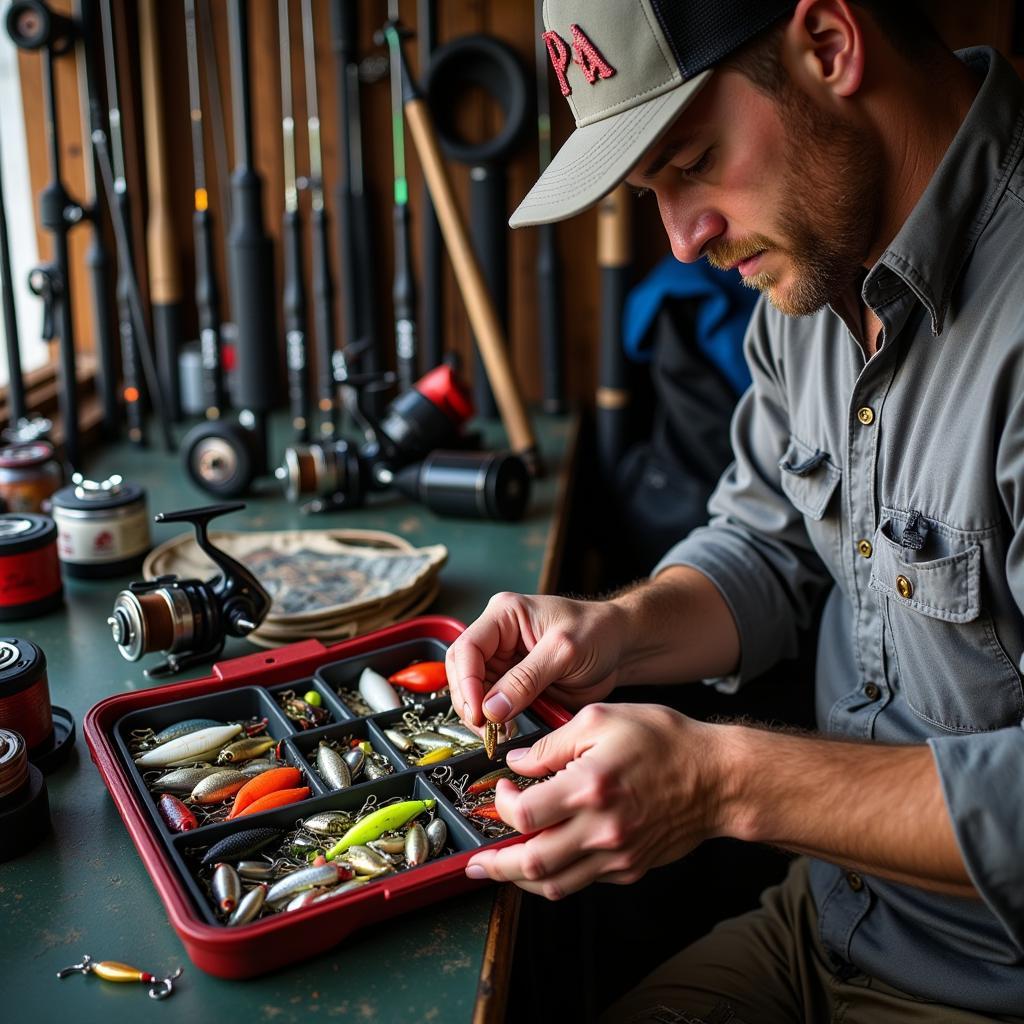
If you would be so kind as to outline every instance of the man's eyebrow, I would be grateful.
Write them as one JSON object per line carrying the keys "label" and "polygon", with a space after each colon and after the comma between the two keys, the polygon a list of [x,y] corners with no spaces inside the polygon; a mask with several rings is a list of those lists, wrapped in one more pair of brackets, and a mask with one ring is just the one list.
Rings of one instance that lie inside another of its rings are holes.
{"label": "man's eyebrow", "polygon": [[644,171],[639,174],[640,179],[647,181],[653,180],[669,162],[680,152],[690,145],[695,137],[694,133],[688,133],[687,135],[679,137],[667,143]]}

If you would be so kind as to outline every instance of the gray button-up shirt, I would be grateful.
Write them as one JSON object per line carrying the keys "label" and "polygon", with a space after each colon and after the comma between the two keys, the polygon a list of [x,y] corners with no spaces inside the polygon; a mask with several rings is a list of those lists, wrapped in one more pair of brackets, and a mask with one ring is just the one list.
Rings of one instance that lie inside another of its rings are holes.
{"label": "gray button-up shirt", "polygon": [[[737,407],[732,434],[735,458],[710,501],[711,521],[674,547],[654,571],[682,563],[700,569],[718,586],[734,615],[742,644],[738,675],[717,684],[734,688],[795,651],[798,629],[807,625],[825,597],[817,660],[817,716],[821,730],[837,737],[930,745],[963,857],[983,901],[948,897],[869,876],[861,880],[822,860],[811,865],[824,945],[838,958],[909,993],[986,1012],[1024,1013],[1024,316],[1024,87],[1010,66],[989,48],[960,53],[984,81],[971,109],[917,206],[856,293],[809,318],[786,318],[762,300],[754,312],[745,347],[754,383]],[[867,361],[858,342],[859,298],[876,312],[884,328],[878,353]],[[880,826],[890,810],[877,807]]]}

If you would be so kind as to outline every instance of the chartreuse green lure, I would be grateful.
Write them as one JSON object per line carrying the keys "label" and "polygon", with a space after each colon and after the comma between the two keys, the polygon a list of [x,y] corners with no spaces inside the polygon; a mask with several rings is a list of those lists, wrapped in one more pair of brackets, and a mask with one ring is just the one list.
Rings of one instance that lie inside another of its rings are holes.
{"label": "chartreuse green lure", "polygon": [[354,845],[363,845],[378,838],[386,832],[403,826],[425,811],[433,808],[437,802],[433,799],[405,801],[383,807],[369,814],[352,826],[326,854],[326,860],[331,861]]}

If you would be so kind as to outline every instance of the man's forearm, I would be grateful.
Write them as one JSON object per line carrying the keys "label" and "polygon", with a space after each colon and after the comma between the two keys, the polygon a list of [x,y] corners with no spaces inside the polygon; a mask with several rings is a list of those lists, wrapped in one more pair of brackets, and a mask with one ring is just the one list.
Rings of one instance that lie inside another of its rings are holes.
{"label": "man's forearm", "polygon": [[931,751],[925,746],[891,746],[850,743],[772,732],[739,726],[720,726],[722,759],[717,772],[722,784],[722,832],[741,839],[772,844],[886,878],[951,895],[979,898],[965,868],[942,794],[938,772]]}
{"label": "man's forearm", "polygon": [[678,682],[725,675],[735,671],[739,661],[740,647],[739,636],[732,614],[717,588],[706,576],[691,567],[677,566],[665,570],[652,580],[648,580],[612,599],[610,603],[624,616],[625,641],[620,669],[620,685]]}

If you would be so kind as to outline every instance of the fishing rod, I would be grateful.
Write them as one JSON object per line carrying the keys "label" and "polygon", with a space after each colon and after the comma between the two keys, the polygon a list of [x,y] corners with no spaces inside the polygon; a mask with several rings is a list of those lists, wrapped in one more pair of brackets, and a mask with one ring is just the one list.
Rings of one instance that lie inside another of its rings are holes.
{"label": "fishing rod", "polygon": [[90,244],[85,256],[92,282],[94,347],[97,362],[96,387],[102,411],[101,431],[105,439],[112,440],[120,434],[120,414],[112,315],[112,295],[109,278],[111,259],[103,234],[103,225],[108,216],[106,196],[102,188],[98,186],[98,155],[91,141],[91,132],[103,124],[104,112],[101,91],[101,75],[98,64],[102,62],[96,0],[75,0],[74,16],[79,28],[77,62],[79,94],[83,122],[90,127],[83,137],[84,156],[83,167],[85,177],[87,201],[92,228]]}
{"label": "fishing rod", "polygon": [[405,162],[405,122],[403,107],[401,60],[398,54],[402,43],[398,33],[398,0],[388,0],[389,23],[383,31],[390,53],[390,70],[392,138],[394,177],[394,198],[393,217],[394,239],[394,272],[392,294],[395,329],[396,365],[400,391],[410,389],[416,378],[417,349],[416,332],[416,292],[411,260],[409,199]]}
{"label": "fishing rod", "polygon": [[511,448],[524,459],[533,475],[540,475],[543,469],[535,436],[512,369],[503,331],[484,281],[479,264],[468,237],[441,154],[429,107],[412,78],[405,63],[398,26],[390,22],[386,28],[394,32],[398,42],[394,52],[400,66],[405,118],[436,208],[444,239],[471,326],[492,387]]}
{"label": "fishing rod", "polygon": [[19,337],[14,292],[5,202],[2,178],[2,153],[0,153],[0,295],[2,299],[8,372],[8,385],[7,396],[9,425],[13,425],[27,416],[26,396],[20,356]]}
{"label": "fishing rod", "polygon": [[195,289],[202,372],[202,388],[206,419],[218,419],[226,403],[223,368],[220,349],[221,341],[220,298],[214,265],[212,213],[209,208],[209,194],[206,182],[202,102],[197,41],[196,0],[184,0],[185,11],[187,63],[194,173],[194,202],[193,227],[195,258]]}
{"label": "fishing rod", "polygon": [[[438,134],[446,155],[469,167],[470,187],[470,229],[473,245],[483,270],[485,281],[503,329],[507,323],[508,273],[507,181],[505,168],[518,148],[529,117],[529,82],[514,50],[498,38],[476,33],[449,41],[435,52],[425,82]],[[505,118],[497,132],[481,141],[467,141],[455,120],[460,97],[475,87],[493,99]],[[478,351],[474,375],[474,401],[479,417],[492,418],[497,414],[494,397]]]}
{"label": "fishing rod", "polygon": [[605,197],[598,206],[597,238],[597,253],[601,274],[601,329],[598,389],[595,397],[598,464],[604,483],[610,484],[626,447],[630,395],[621,329],[623,309],[630,282],[632,257],[632,219],[628,186],[620,185]]}
{"label": "fishing rod", "polygon": [[[547,223],[537,227],[537,301],[544,411],[552,415],[564,412],[564,375],[560,326],[559,279],[560,273],[555,224]],[[544,36],[543,0],[535,0],[535,56],[537,121],[539,156],[539,175],[543,173],[552,160],[552,143],[549,88],[548,80],[550,61]]]}
{"label": "fishing rod", "polygon": [[[343,179],[338,191],[338,201],[345,347],[339,353],[339,377],[345,377],[348,360],[357,362],[359,370],[365,374],[379,374],[383,369],[376,322],[373,274],[374,265],[370,205],[364,178],[358,58],[358,4],[353,0],[331,0],[332,47],[338,68],[337,80],[340,135],[343,140]],[[375,393],[367,396],[367,408],[375,414],[381,411],[381,394]],[[326,421],[322,425],[323,433],[329,433]]]}
{"label": "fishing rod", "polygon": [[331,425],[331,434],[337,429],[334,377],[334,363],[337,347],[334,307],[334,292],[328,236],[328,215],[325,207],[319,111],[316,75],[316,59],[312,0],[301,0],[302,36],[304,57],[309,161],[309,174],[307,182],[311,198],[311,246],[315,336],[317,344],[320,388],[319,405],[323,423]]}
{"label": "fishing rod", "polygon": [[129,424],[129,439],[138,444],[145,444],[145,421],[141,389],[142,382],[138,374],[140,366],[157,416],[166,450],[174,451],[174,441],[157,373],[152,343],[144,314],[142,297],[134,267],[131,233],[130,205],[125,174],[124,148],[117,89],[116,50],[110,0],[102,0],[100,8],[103,45],[107,75],[109,137],[101,122],[92,132],[92,144],[99,158],[97,163],[111,216],[118,263],[118,276],[116,290],[121,341],[123,395]]}
{"label": "fishing rod", "polygon": [[18,0],[7,9],[6,29],[18,48],[41,51],[46,138],[50,180],[39,195],[39,221],[51,237],[53,262],[38,265],[29,272],[29,288],[43,300],[44,312],[42,336],[47,342],[59,338],[59,377],[58,404],[63,426],[66,459],[72,469],[80,468],[77,382],[68,252],[68,236],[70,229],[84,218],[85,210],[68,195],[62,176],[54,68],[54,60],[72,51],[76,36],[76,27],[70,19],[54,12],[39,0]]}
{"label": "fishing rod", "polygon": [[276,317],[272,245],[262,223],[262,180],[254,165],[252,138],[252,96],[250,80],[247,0],[228,0],[229,51],[232,85],[232,118],[235,168],[231,178],[232,201],[231,226],[227,237],[229,294],[237,331],[238,399],[240,409],[237,422],[221,419],[196,426],[181,442],[186,469],[195,484],[217,496],[234,496],[249,490],[254,478],[268,473],[268,416],[276,397]]}
{"label": "fishing rod", "polygon": [[214,164],[220,202],[221,216],[225,218],[225,223],[230,223],[231,213],[230,171],[227,150],[227,130],[222,101],[220,66],[217,54],[209,0],[198,5],[199,33],[203,62],[206,70],[207,96],[212,126]]}
{"label": "fishing rod", "polygon": [[282,301],[284,324],[289,403],[292,427],[297,441],[304,442],[309,439],[309,409],[306,320],[306,299],[303,281],[302,250],[302,224],[300,219],[296,165],[295,123],[292,105],[292,77],[289,22],[289,0],[278,0],[284,184],[284,209],[282,225],[283,275]]}
{"label": "fishing rod", "polygon": [[168,162],[165,121],[161,97],[160,45],[157,37],[156,0],[143,0],[139,6],[139,31],[142,73],[141,78],[144,115],[143,130],[146,160],[148,221],[146,234],[154,343],[165,406],[172,420],[178,422],[182,419],[178,358],[183,333],[181,320],[182,286],[174,233],[174,222],[169,193]]}
{"label": "fishing rod", "polygon": [[[421,208],[421,269],[423,284],[423,299],[421,313],[421,371],[428,371],[441,363],[444,357],[444,295],[442,239],[439,225],[427,184],[422,185]],[[419,69],[429,69],[436,44],[436,5],[434,0],[417,0],[417,32]]]}

